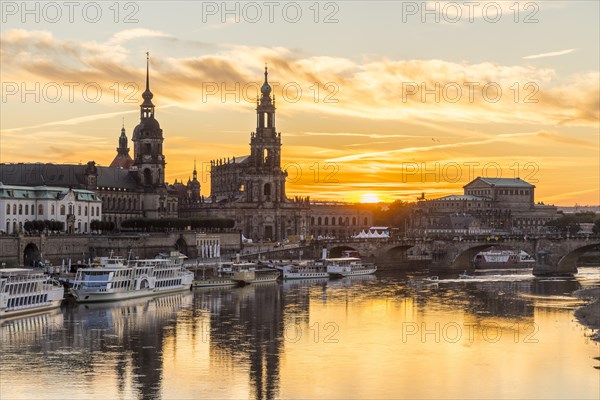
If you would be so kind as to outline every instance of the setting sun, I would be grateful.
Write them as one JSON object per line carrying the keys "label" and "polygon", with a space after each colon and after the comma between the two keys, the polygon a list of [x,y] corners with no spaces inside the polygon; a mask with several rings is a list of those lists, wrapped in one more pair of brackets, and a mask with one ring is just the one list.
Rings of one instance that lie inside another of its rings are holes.
{"label": "setting sun", "polygon": [[377,203],[381,201],[378,195],[373,193],[366,193],[361,196],[360,201],[362,203]]}

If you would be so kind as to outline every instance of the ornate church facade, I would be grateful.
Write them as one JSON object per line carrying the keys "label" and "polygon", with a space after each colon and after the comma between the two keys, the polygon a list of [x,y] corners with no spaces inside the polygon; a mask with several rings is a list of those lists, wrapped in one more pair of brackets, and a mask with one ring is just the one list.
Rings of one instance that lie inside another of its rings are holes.
{"label": "ornate church facade", "polygon": [[229,218],[234,220],[236,229],[240,230],[245,237],[260,242],[278,242],[295,237],[298,241],[323,236],[348,237],[372,226],[372,216],[370,212],[350,204],[311,202],[309,197],[300,197],[288,198],[286,194],[287,173],[281,167],[282,134],[276,130],[276,115],[275,98],[268,80],[268,71],[265,66],[264,81],[261,87],[261,95],[256,106],[256,130],[250,134],[250,154],[236,157],[212,160],[210,164],[211,194],[206,198],[200,196],[200,186],[195,168],[193,174],[194,178],[187,185],[180,184],[179,215],[183,217],[214,216]]}

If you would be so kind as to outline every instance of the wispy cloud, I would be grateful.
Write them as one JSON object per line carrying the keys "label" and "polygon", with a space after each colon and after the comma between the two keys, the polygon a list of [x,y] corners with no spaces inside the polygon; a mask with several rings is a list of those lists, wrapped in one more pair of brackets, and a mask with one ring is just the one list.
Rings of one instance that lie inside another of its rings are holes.
{"label": "wispy cloud", "polygon": [[123,44],[131,40],[142,38],[172,38],[173,36],[164,32],[160,31],[141,28],[137,28],[135,29],[131,29],[120,31],[114,34],[107,42],[108,45],[118,45]]}
{"label": "wispy cloud", "polygon": [[577,49],[573,48],[570,48],[572,49],[567,49],[559,51],[543,53],[539,54],[531,55],[523,57],[523,59],[535,59],[553,57],[559,56],[571,53],[575,51]]}
{"label": "wispy cloud", "polygon": [[[95,114],[78,117],[62,120],[55,121],[34,125],[6,129],[2,129],[0,132],[4,133],[10,133],[56,126],[71,126],[107,119],[113,118],[117,116],[136,113],[140,111],[134,110],[129,111],[122,111],[116,112]],[[162,109],[170,108],[177,105],[171,104],[160,107]]]}

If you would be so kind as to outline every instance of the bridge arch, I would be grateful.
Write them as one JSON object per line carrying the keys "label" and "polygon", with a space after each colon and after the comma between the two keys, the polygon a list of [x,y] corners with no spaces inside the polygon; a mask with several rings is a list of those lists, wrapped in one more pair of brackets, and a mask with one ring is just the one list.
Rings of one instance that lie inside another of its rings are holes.
{"label": "bridge arch", "polygon": [[334,258],[341,257],[343,252],[346,251],[358,251],[360,254],[360,250],[356,248],[346,245],[337,245],[328,249],[328,257],[330,258]]}
{"label": "bridge arch", "polygon": [[600,242],[594,242],[596,243],[587,244],[577,247],[573,249],[565,255],[558,261],[557,268],[556,272],[561,273],[577,273],[577,262],[580,257],[587,252],[596,248],[600,248]]}
{"label": "bridge arch", "polygon": [[26,267],[31,267],[41,259],[41,254],[39,249],[37,245],[31,242],[25,246],[23,253],[23,265]]}
{"label": "bridge arch", "polygon": [[500,246],[500,244],[494,243],[487,243],[485,244],[480,244],[469,247],[459,252],[452,262],[452,268],[468,269],[472,267],[472,261],[476,254],[487,249],[494,247]]}
{"label": "bridge arch", "polygon": [[400,244],[389,247],[383,252],[383,257],[394,258],[405,258],[408,250],[414,247],[416,247],[410,244]]}
{"label": "bridge arch", "polygon": [[174,247],[175,247],[176,250],[185,255],[188,256],[188,246],[184,238],[182,237],[180,237],[176,242]]}

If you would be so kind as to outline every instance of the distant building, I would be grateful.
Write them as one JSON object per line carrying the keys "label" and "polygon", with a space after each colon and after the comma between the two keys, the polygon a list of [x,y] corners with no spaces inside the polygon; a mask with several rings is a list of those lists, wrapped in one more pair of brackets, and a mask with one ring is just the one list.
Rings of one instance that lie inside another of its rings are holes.
{"label": "distant building", "polygon": [[5,185],[0,182],[0,231],[9,234],[22,233],[24,229],[24,224],[29,221],[42,220],[58,221],[64,223],[64,231],[71,233],[91,233],[91,220],[101,220],[102,216],[101,201],[93,191],[58,187],[39,186],[35,187]]}
{"label": "distant building", "polygon": [[439,234],[444,233],[465,234],[508,233],[541,233],[545,224],[556,217],[557,211],[556,207],[542,204],[535,204],[534,197],[535,186],[521,179],[479,177],[464,186],[464,195],[451,195],[435,199],[427,200],[423,199],[418,202],[417,207],[412,219],[411,227],[413,232],[425,234]]}
{"label": "distant building", "polygon": [[369,230],[373,222],[372,212],[357,205],[353,205],[345,203],[323,202],[311,202],[310,207],[310,232],[313,238],[325,237],[344,238],[349,238],[364,230]]}

